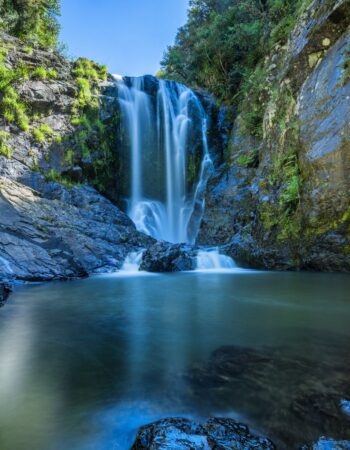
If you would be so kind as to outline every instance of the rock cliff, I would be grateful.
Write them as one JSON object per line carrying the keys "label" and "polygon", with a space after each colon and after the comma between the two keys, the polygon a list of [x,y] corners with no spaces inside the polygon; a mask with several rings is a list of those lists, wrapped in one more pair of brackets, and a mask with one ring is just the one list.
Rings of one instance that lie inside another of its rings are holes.
{"label": "rock cliff", "polygon": [[[286,45],[275,45],[260,69],[261,77],[255,91],[248,95],[235,122],[224,164],[218,165],[209,183],[206,201],[206,209],[197,243],[203,245],[220,245],[240,263],[253,267],[331,271],[350,271],[350,141],[349,137],[350,103],[350,74],[349,70],[350,42],[350,3],[346,0],[313,0],[300,18]],[[245,112],[255,108],[254,102],[263,105],[263,136],[247,132],[243,125]]]}
{"label": "rock cliff", "polygon": [[[107,95],[116,88],[102,67],[88,60],[68,61],[51,51],[38,48],[28,48],[16,38],[0,33],[1,62],[0,117],[0,281],[7,280],[43,281],[76,277],[99,271],[115,270],[121,267],[128,253],[153,244],[154,240],[138,232],[129,218],[104,196],[97,192],[108,193],[112,199],[118,187],[113,172],[117,162],[113,154],[115,129],[118,118],[115,97]],[[5,298],[6,289],[2,286],[0,302]]]}

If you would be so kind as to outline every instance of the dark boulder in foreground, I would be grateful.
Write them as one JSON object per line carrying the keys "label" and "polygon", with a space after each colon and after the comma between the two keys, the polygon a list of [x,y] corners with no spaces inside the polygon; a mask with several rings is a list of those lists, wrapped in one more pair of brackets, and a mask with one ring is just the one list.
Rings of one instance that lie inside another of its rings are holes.
{"label": "dark boulder in foreground", "polygon": [[157,242],[149,248],[143,255],[140,270],[151,272],[174,272],[192,270],[196,268],[196,254],[197,252],[194,247],[186,244],[172,244],[165,242]]}
{"label": "dark boulder in foreground", "polygon": [[311,445],[313,446],[306,446],[301,449],[303,450],[350,450],[350,441],[344,441],[346,440],[339,441],[329,438],[322,437],[315,443]]}
{"label": "dark boulder in foreground", "polygon": [[247,426],[228,418],[212,418],[203,424],[199,424],[191,420],[184,418],[167,418],[142,427],[139,431],[132,450],[144,450],[148,449],[152,450],[199,449],[207,450],[212,449],[221,450],[228,449],[237,450],[244,449],[248,450],[253,449],[275,449],[275,446],[269,439],[255,435],[251,432]]}
{"label": "dark boulder in foreground", "polygon": [[313,445],[323,435],[330,436],[338,441],[350,441],[350,418],[347,407],[350,397],[350,377],[349,344],[347,339],[340,340],[339,351],[330,353],[329,343],[316,336],[317,348],[322,348],[322,358],[315,358],[311,337],[308,345],[312,356],[302,355],[297,356],[287,347],[266,347],[254,348],[238,346],[223,346],[214,351],[207,362],[193,365],[184,375],[192,390],[192,402],[205,408],[209,403],[211,408],[221,410],[229,403],[234,411],[243,411],[247,404],[252,405],[252,415],[250,419],[258,421],[260,429],[270,437],[280,449],[302,448],[303,445],[309,445],[311,449],[341,449],[350,447]]}
{"label": "dark boulder in foreground", "polygon": [[0,307],[3,305],[11,291],[10,286],[7,284],[0,283]]}

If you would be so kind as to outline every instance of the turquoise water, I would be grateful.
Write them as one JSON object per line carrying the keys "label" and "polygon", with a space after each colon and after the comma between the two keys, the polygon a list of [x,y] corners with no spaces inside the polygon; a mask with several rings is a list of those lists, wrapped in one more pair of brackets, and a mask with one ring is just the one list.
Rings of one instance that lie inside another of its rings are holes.
{"label": "turquoise water", "polygon": [[[295,372],[299,360],[306,358],[319,369],[306,380],[317,395],[329,384],[322,377],[337,378],[337,393],[348,399],[348,385],[342,381],[349,375],[346,359],[350,349],[350,277],[346,275],[238,271],[234,273],[193,273],[129,276],[109,275],[83,280],[18,287],[0,313],[0,450],[33,449],[37,450],[66,449],[129,449],[139,426],[159,418],[176,415],[200,418],[212,415],[224,415],[243,420],[259,432],[268,434],[287,448],[292,448],[297,442],[314,438],[325,432],[336,437],[349,438],[350,431],[333,421],[324,430],[324,417],[307,413],[308,421],[295,415],[295,428],[291,423],[294,411],[284,419],[284,410],[295,411],[288,403],[291,389],[300,388],[299,374]],[[242,388],[198,385],[188,375],[194,366],[204,366],[212,352],[225,344],[253,349],[278,349],[289,360],[278,365],[271,380],[264,378],[264,387],[254,385],[258,378],[243,381]],[[275,411],[280,411],[276,420]]]}

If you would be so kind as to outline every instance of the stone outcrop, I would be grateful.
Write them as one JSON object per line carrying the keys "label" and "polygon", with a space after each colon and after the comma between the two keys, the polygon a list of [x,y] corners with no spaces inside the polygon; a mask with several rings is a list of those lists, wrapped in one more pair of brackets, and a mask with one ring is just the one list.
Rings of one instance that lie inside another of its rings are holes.
{"label": "stone outcrop", "polygon": [[217,167],[216,172],[209,182],[206,203],[206,209],[197,243],[201,245],[224,245],[228,254],[245,266],[284,269],[304,269],[326,271],[350,271],[350,141],[349,137],[350,103],[349,44],[350,6],[348,0],[332,1],[314,0],[301,17],[286,46],[273,48],[270,56],[265,62],[266,80],[263,133],[263,137],[258,138],[241,132],[241,117],[237,118],[231,137],[231,162]]}
{"label": "stone outcrop", "polygon": [[200,424],[185,418],[167,418],[142,427],[139,431],[132,450],[200,449],[207,450],[214,449],[219,450],[223,450],[227,449],[236,450],[244,449],[248,450],[259,449],[275,449],[274,445],[269,439],[255,435],[250,431],[248,427],[232,419],[226,418],[215,418],[209,419],[205,424]]}
{"label": "stone outcrop", "polygon": [[100,195],[93,188],[85,186],[68,189],[57,183],[45,183],[41,193],[5,177],[0,177],[0,273],[3,278],[31,281],[49,280],[82,276],[98,271],[106,271],[120,269],[128,253],[151,244],[154,240],[138,232],[130,219],[108,200]]}

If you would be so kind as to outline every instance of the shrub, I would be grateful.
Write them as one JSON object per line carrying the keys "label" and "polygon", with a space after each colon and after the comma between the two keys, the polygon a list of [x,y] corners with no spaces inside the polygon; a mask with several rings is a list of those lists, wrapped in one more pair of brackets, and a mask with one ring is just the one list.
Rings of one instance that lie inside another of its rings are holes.
{"label": "shrub", "polygon": [[43,67],[38,67],[31,73],[32,78],[42,80],[47,80],[56,79],[58,75],[56,70],[52,69],[46,69]]}
{"label": "shrub", "polygon": [[37,128],[33,129],[32,132],[33,137],[36,142],[41,144],[44,143],[47,138],[52,136],[54,135],[54,131],[46,124],[42,124]]}
{"label": "shrub", "polygon": [[24,103],[20,101],[18,94],[14,88],[8,85],[3,91],[3,98],[1,104],[1,110],[4,116],[6,121],[16,123],[18,127],[24,131],[27,131],[29,127],[29,120],[26,114],[26,108]]}

